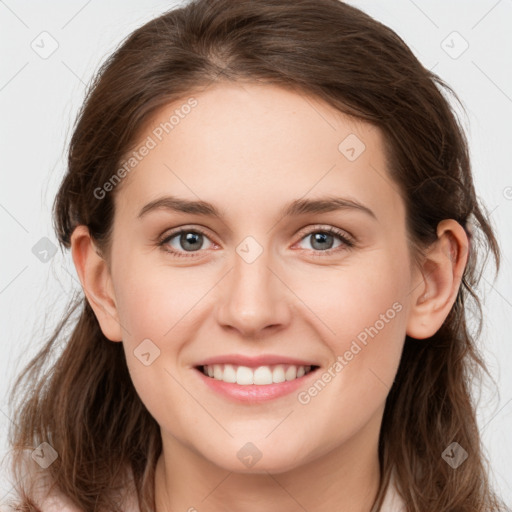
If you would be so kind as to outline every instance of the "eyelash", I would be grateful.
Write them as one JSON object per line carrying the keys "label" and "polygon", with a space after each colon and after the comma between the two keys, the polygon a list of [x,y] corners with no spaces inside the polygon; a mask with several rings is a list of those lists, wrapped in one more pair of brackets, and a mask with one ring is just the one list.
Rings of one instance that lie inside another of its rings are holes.
{"label": "eyelash", "polygon": [[[301,241],[308,236],[317,233],[329,234],[334,236],[341,240],[343,246],[322,251],[317,251],[313,250],[314,257],[324,257],[341,250],[347,250],[353,248],[355,245],[355,241],[344,232],[333,227],[321,228],[315,227],[302,235],[299,241]],[[165,235],[164,238],[158,241],[158,246],[160,247],[166,252],[176,257],[194,257],[199,251],[192,251],[188,253],[179,251],[171,250],[166,247],[166,244],[175,237],[184,233],[191,233],[200,234],[208,238],[209,238],[206,232],[197,228],[192,229],[182,228],[178,230]]]}

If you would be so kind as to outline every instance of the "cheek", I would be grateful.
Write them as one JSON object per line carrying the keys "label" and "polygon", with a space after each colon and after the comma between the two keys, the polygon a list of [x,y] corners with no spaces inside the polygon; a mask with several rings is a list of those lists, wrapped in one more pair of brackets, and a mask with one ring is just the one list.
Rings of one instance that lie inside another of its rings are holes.
{"label": "cheek", "polygon": [[161,264],[151,265],[147,263],[148,258],[141,257],[139,262],[135,259],[125,262],[119,273],[120,278],[115,290],[117,302],[117,308],[121,321],[126,328],[124,340],[132,344],[140,341],[141,337],[153,339],[157,342],[161,341],[170,330],[187,315],[208,291],[207,279],[203,272],[198,272],[197,268],[173,270]]}
{"label": "cheek", "polygon": [[117,307],[124,330],[123,345],[128,369],[135,389],[147,409],[160,425],[173,425],[177,432],[184,432],[187,428],[180,424],[185,415],[179,415],[178,411],[187,410],[190,406],[172,362],[178,358],[181,350],[191,333],[188,313],[198,301],[199,290],[187,288],[187,279],[178,272],[172,273],[162,267],[145,265],[133,259],[125,261],[119,270],[116,291]]}
{"label": "cheek", "polygon": [[348,285],[348,292],[338,299],[343,307],[338,313],[337,331],[340,335],[340,339],[347,340],[358,340],[363,344],[370,339],[381,338],[392,341],[395,336],[405,325],[403,321],[404,301],[406,286],[401,281],[400,275],[387,268],[385,272],[381,269],[368,270],[356,280],[350,277]]}
{"label": "cheek", "polygon": [[338,365],[332,373],[341,377],[332,378],[346,392],[352,390],[357,400],[371,394],[370,390],[380,386],[385,392],[392,383],[397,370],[405,337],[407,310],[406,298],[411,289],[407,271],[408,264],[407,257],[391,252],[384,252],[380,255],[372,254],[364,261],[330,273],[324,281],[315,280],[315,284],[301,289],[302,297],[308,297],[308,305],[318,316],[323,325],[327,326],[325,341],[328,346],[333,362],[339,360],[342,368]]}
{"label": "cheek", "polygon": [[338,269],[329,268],[323,275],[319,274],[308,280],[298,279],[295,288],[297,293],[317,316],[318,320],[324,321],[334,340],[338,340],[341,349],[348,339],[355,338],[367,328],[376,324],[379,331],[391,332],[391,323],[395,329],[401,322],[403,315],[398,314],[398,309],[404,310],[406,297],[411,290],[406,270],[408,265],[407,259],[398,254],[388,253],[382,250],[380,254],[372,253],[357,261],[353,261]]}

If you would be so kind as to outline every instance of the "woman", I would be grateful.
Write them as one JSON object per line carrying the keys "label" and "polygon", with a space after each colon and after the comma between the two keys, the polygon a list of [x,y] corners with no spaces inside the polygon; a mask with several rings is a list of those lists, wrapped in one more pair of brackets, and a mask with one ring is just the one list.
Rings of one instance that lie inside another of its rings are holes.
{"label": "woman", "polygon": [[[19,477],[20,510],[167,510],[450,511],[504,511],[489,487],[470,391],[471,378],[482,365],[464,313],[477,281],[480,244],[499,260],[498,244],[474,193],[466,138],[439,87],[451,88],[421,65],[397,34],[355,8],[336,0],[258,1],[198,0],[164,14],[135,31],[103,65],[80,113],[70,145],[68,170],[55,201],[55,223],[59,241],[71,251],[84,293],[19,381],[38,382],[15,419],[22,429],[12,432],[13,470]],[[74,311],[80,314],[57,362],[41,377],[35,378]]]}

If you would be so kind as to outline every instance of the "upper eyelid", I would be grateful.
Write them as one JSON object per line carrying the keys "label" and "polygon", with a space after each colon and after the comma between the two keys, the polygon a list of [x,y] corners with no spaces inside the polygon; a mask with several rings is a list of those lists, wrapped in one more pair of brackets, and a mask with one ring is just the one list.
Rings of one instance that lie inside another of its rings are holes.
{"label": "upper eyelid", "polygon": [[164,232],[165,233],[158,237],[159,242],[164,242],[171,238],[173,238],[178,235],[184,232],[196,232],[204,235],[211,239],[211,237],[208,233],[208,229],[201,227],[199,228],[195,227],[181,226],[183,227],[176,228],[172,230]]}
{"label": "upper eyelid", "polygon": [[300,230],[297,235],[302,235],[307,236],[315,232],[329,232],[329,230],[332,230],[334,235],[341,236],[346,238],[354,242],[355,242],[355,237],[350,233],[344,229],[329,225],[315,224],[316,225],[309,226]]}

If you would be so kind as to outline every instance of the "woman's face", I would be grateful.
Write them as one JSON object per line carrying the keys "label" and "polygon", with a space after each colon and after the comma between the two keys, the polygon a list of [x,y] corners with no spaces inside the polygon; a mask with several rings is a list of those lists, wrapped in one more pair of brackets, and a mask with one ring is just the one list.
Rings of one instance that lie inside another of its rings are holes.
{"label": "woman's face", "polygon": [[406,238],[405,211],[398,189],[387,173],[382,133],[371,125],[347,117],[312,98],[269,85],[218,84],[159,111],[139,140],[136,167],[129,170],[116,192],[111,265],[111,277],[129,371],[141,399],[161,427],[164,449],[186,450],[205,461],[235,472],[284,472],[326,455],[376,447],[385,400],[395,377],[404,340],[414,278]]}

